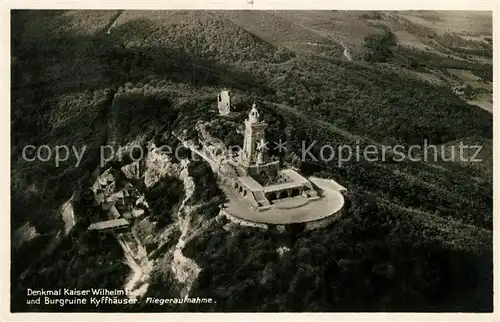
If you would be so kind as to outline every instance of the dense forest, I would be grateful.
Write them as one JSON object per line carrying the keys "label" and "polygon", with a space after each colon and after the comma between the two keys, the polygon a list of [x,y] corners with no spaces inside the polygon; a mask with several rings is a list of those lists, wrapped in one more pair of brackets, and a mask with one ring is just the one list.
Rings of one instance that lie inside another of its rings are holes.
{"label": "dense forest", "polygon": [[[366,52],[360,61],[348,61],[293,51],[265,40],[210,13],[180,12],[134,18],[134,13],[124,13],[124,21],[110,29],[110,22],[121,14],[114,12],[96,12],[85,26],[79,25],[64,11],[12,11],[11,200],[11,232],[29,222],[39,235],[17,249],[12,247],[12,311],[26,310],[21,295],[26,286],[120,287],[129,270],[122,262],[119,246],[112,238],[85,233],[85,214],[93,211],[82,196],[99,172],[99,146],[106,145],[118,146],[134,141],[177,145],[170,132],[194,135],[194,124],[216,118],[215,96],[221,88],[229,88],[251,102],[255,100],[269,126],[266,135],[269,142],[286,141],[289,155],[301,156],[301,147],[317,142],[311,150],[317,156],[322,145],[386,145],[443,144],[472,137],[486,141],[493,139],[492,115],[459,99],[451,90],[380,68],[381,64],[407,65],[411,68],[464,68],[491,81],[492,65],[469,64],[401,46],[387,29],[364,39]],[[337,159],[326,161],[304,160],[300,165],[301,173],[335,179],[347,188],[349,204],[343,217],[334,225],[307,233],[300,225],[288,227],[285,233],[272,226],[268,231],[234,225],[230,233],[215,218],[224,197],[208,164],[200,161],[190,163],[188,171],[197,183],[190,204],[206,204],[193,214],[210,227],[188,242],[183,252],[202,268],[189,294],[216,298],[217,305],[164,307],[142,305],[126,308],[130,310],[241,311],[464,311],[483,312],[492,311],[492,174],[469,164],[452,163],[399,162],[390,157],[382,163],[352,159],[339,166]],[[143,191],[150,202],[151,216],[163,226],[171,226],[184,190],[179,179],[168,178]],[[25,162],[21,151],[26,144],[87,146],[81,166],[75,168],[71,159],[58,168],[51,162]],[[83,219],[49,256],[40,256],[63,225],[59,209],[74,193],[78,200],[77,214]],[[147,296],[178,297],[179,287],[169,271],[158,269],[153,272]],[[242,138],[223,124],[210,128],[210,133],[232,144]],[[19,282],[19,276],[29,268],[28,277]],[[286,247],[290,250],[279,256],[278,247]],[[235,119],[246,117],[244,110]]]}

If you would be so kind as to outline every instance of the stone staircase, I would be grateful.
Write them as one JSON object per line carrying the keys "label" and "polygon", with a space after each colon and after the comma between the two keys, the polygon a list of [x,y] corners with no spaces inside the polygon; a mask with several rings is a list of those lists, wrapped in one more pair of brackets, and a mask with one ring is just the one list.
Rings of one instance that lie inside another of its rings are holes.
{"label": "stone staircase", "polygon": [[252,193],[254,194],[253,195],[258,204],[259,204],[258,209],[260,210],[264,210],[270,208],[270,204],[266,197],[264,195],[262,191],[256,191]]}

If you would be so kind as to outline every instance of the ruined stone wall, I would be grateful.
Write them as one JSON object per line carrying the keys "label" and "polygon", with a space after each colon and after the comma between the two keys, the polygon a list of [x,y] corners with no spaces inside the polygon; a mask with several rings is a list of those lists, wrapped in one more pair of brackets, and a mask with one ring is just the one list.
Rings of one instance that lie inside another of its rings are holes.
{"label": "ruined stone wall", "polygon": [[231,105],[230,98],[230,91],[221,91],[217,98],[218,106],[219,113],[222,115],[228,115],[230,112]]}
{"label": "ruined stone wall", "polygon": [[276,162],[265,163],[267,164],[253,165],[248,167],[247,170],[247,175],[251,176],[257,181],[260,183],[259,178],[264,174],[268,177],[269,177],[271,181],[277,180],[278,178],[279,165],[279,161],[274,161]]}

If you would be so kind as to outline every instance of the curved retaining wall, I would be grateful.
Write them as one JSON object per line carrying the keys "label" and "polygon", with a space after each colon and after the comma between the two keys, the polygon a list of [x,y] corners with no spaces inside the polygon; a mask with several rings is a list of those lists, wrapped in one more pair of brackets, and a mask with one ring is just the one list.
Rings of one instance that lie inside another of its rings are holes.
{"label": "curved retaining wall", "polygon": [[306,221],[304,230],[309,231],[307,230],[312,230],[326,227],[327,226],[338,220],[342,215],[343,211],[343,208],[336,213],[324,218],[307,222]]}
{"label": "curved retaining wall", "polygon": [[[307,231],[324,228],[328,226],[336,221],[341,217],[343,213],[343,208],[336,213],[324,218],[303,223],[305,224],[304,230]],[[222,208],[220,215],[224,216],[233,223],[238,224],[243,226],[247,226],[266,230],[269,228],[268,224],[259,223],[253,222],[236,217],[230,214]],[[286,224],[276,225],[278,226],[285,227],[288,225]],[[289,225],[293,225],[293,223]]]}
{"label": "curved retaining wall", "polygon": [[234,223],[239,225],[246,226],[263,229],[267,230],[268,229],[268,225],[266,224],[253,222],[249,221],[233,216],[223,209],[221,209],[220,214],[220,215],[224,216],[229,220]]}

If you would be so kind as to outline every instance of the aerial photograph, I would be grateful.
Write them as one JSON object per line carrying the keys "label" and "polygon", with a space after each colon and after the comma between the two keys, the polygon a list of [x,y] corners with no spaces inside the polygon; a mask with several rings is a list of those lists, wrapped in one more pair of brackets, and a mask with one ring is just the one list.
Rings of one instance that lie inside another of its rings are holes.
{"label": "aerial photograph", "polygon": [[492,11],[224,10],[15,10],[10,12],[10,312],[103,312],[126,313],[208,312],[364,312],[493,313],[493,15]]}

